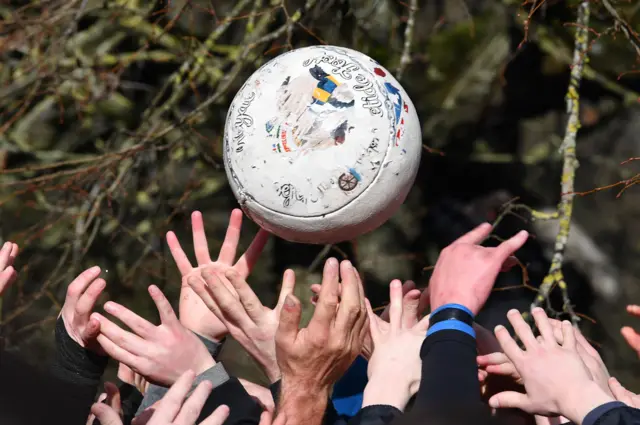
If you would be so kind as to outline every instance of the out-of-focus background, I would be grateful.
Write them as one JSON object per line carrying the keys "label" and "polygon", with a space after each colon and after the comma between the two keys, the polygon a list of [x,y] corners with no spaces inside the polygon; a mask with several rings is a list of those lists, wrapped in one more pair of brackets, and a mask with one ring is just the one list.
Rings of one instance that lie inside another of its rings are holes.
{"label": "out-of-focus background", "polygon": [[[502,276],[481,320],[489,327],[499,322],[510,307],[527,310],[548,270],[558,227],[555,221],[532,220],[531,209],[553,211],[560,199],[563,155],[559,148],[565,135],[567,95],[579,1],[515,0],[52,0],[27,2],[4,0],[0,8],[0,241],[13,240],[22,248],[17,265],[21,277],[1,301],[0,324],[6,347],[42,365],[52,352],[53,326],[69,282],[83,269],[98,264],[108,284],[104,300],[112,298],[154,320],[156,314],[145,288],[153,282],[177,302],[180,278],[163,238],[172,229],[192,256],[189,216],[196,209],[203,212],[212,255],[217,254],[234,201],[221,160],[222,133],[227,107],[246,78],[269,59],[292,48],[325,43],[353,48],[369,55],[393,71],[415,103],[422,123],[424,148],[420,174],[406,202],[389,223],[357,240],[333,246],[303,246],[271,239],[249,282],[267,305],[275,302],[283,269],[293,266],[298,276],[298,295],[307,302],[310,283],[318,283],[322,262],[330,255],[353,260],[364,275],[366,290],[374,305],[384,305],[391,278],[413,279],[424,288],[441,248],[480,222],[500,219],[493,242],[526,228],[535,235],[518,255],[527,273],[518,268]],[[640,327],[640,323],[624,313],[626,303],[640,303],[640,188],[633,187],[640,162],[620,163],[640,155],[640,75],[636,69],[640,56],[640,1],[593,0],[590,4],[588,62],[582,71],[577,149],[576,191],[589,192],[622,181],[623,185],[575,197],[571,232],[563,267],[568,295],[585,334],[599,346],[613,374],[635,391],[640,391],[636,354],[623,341],[618,330],[625,324]],[[261,375],[244,352],[231,342],[221,356],[232,373],[260,381]],[[558,316],[567,317],[558,285],[542,305]],[[242,233],[243,250],[258,229],[247,220]],[[521,206],[505,216],[506,203]]]}

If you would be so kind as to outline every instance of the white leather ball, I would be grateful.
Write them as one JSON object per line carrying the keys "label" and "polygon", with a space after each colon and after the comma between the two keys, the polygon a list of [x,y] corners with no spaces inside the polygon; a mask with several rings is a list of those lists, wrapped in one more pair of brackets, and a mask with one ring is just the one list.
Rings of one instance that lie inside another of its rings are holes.
{"label": "white leather ball", "polygon": [[224,143],[224,162],[231,188],[245,213],[263,228],[286,240],[314,244],[334,243],[353,239],[384,224],[404,201],[416,177],[422,150],[421,126],[413,104],[404,90],[390,72],[368,56],[350,49],[331,46],[313,46],[287,52],[266,63],[249,78],[232,101],[226,119]]}

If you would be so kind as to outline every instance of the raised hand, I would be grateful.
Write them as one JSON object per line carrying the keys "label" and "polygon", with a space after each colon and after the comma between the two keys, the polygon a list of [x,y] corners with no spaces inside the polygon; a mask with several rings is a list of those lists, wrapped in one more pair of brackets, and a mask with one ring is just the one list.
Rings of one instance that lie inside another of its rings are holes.
{"label": "raised hand", "polygon": [[[322,290],[313,317],[306,328],[298,329],[301,313],[300,302],[292,295],[287,296],[276,335],[277,358],[283,377],[305,380],[311,380],[323,388],[328,389],[346,370],[359,353],[367,330],[368,322],[365,303],[364,291],[356,276],[357,273],[349,261],[344,261],[338,266],[337,259],[331,258],[325,264],[323,275]],[[342,283],[342,297],[338,303],[339,293],[339,275]]]}
{"label": "raised hand", "polygon": [[[609,388],[609,372],[601,357],[597,351],[587,340],[578,328],[573,328],[577,346],[576,344],[578,354],[590,373],[593,379],[606,394],[613,396]],[[522,384],[522,380],[515,367],[508,357],[502,351],[501,353],[499,345],[498,349],[493,352],[486,354],[479,350],[481,355],[478,358],[478,365],[489,373],[498,375],[511,376],[516,383]],[[558,344],[563,344],[563,339],[562,322],[558,320],[549,318],[548,320],[552,327],[554,336]]]}
{"label": "raised hand", "polygon": [[[640,359],[640,335],[632,327],[626,326],[621,329],[621,333],[627,342],[630,347],[635,350]],[[627,305],[627,312],[633,316],[640,317],[640,306],[636,305]]]}
{"label": "raised hand", "polygon": [[404,296],[408,301],[403,303],[403,288],[399,280],[393,280],[390,285],[389,323],[376,315],[366,299],[367,312],[369,317],[370,333],[374,349],[368,364],[368,371],[369,381],[364,392],[363,407],[379,404],[387,404],[403,410],[411,397],[417,392],[421,377],[422,361],[420,357],[420,349],[425,338],[430,319],[426,317],[419,321],[417,313],[420,295],[420,291],[412,290]]}
{"label": "raised hand", "polygon": [[[414,309],[417,317],[421,317],[429,304],[428,290],[422,291],[416,290],[414,281],[409,280],[402,284],[403,305],[409,309]],[[373,349],[373,343],[369,331],[365,337],[361,354],[366,360],[370,359]],[[317,302],[318,295],[321,291],[322,285],[318,284],[312,284],[310,288],[315,295],[311,298],[314,306]],[[385,322],[389,322],[389,313],[390,305],[389,303],[378,317]],[[403,317],[408,318],[412,317],[412,315],[404,315]],[[400,282],[399,280],[395,280],[392,282]],[[360,277],[358,273],[358,281]]]}
{"label": "raised hand", "polygon": [[295,282],[295,276],[292,270],[285,271],[277,305],[272,309],[265,307],[238,271],[230,268],[223,272],[215,267],[206,266],[202,271],[202,279],[191,275],[188,279],[188,283],[205,304],[225,326],[233,337],[245,348],[262,367],[272,384],[280,378],[280,371],[276,358],[275,337],[279,322],[281,310],[288,295],[293,293]]}
{"label": "raised hand", "polygon": [[494,248],[483,247],[479,245],[490,233],[492,228],[490,224],[485,223],[464,235],[442,250],[438,259],[429,285],[431,304],[433,310],[445,304],[452,303],[460,304],[470,309],[474,315],[478,313],[488,298],[499,272],[513,265],[511,256],[525,244],[529,234],[524,230]]}
{"label": "raised hand", "polygon": [[98,298],[106,286],[106,282],[102,279],[98,277],[101,271],[97,265],[81,273],[68,287],[65,301],[60,314],[68,334],[73,340],[81,346],[99,354],[105,354],[96,339],[100,331],[100,322],[90,316]]}
{"label": "raised hand", "polygon": [[234,209],[231,214],[228,229],[217,260],[212,262],[209,251],[203,221],[202,214],[198,211],[192,212],[192,230],[194,247],[197,265],[193,266],[181,247],[176,235],[172,232],[167,232],[167,242],[175,262],[182,276],[179,309],[180,321],[189,329],[211,340],[218,342],[228,333],[227,328],[211,311],[193,291],[188,284],[188,278],[201,279],[201,272],[204,267],[212,269],[223,274],[228,270],[232,269],[236,271],[242,279],[246,279],[262,251],[269,235],[266,231],[260,230],[247,250],[234,264],[241,231],[242,213],[240,209]]}
{"label": "raised hand", "polygon": [[525,351],[521,349],[503,326],[496,327],[496,336],[504,352],[510,360],[521,377],[526,390],[526,394],[510,391],[499,393],[491,397],[489,404],[495,408],[518,408],[532,414],[547,416],[564,416],[577,424],[581,423],[585,416],[596,407],[613,400],[594,381],[588,369],[578,354],[577,344],[573,328],[568,321],[562,322],[563,344],[558,343],[546,314],[541,308],[535,308],[533,314],[540,335],[537,339],[518,311],[514,310],[509,311],[508,318],[518,336],[524,345]]}
{"label": "raised hand", "polygon": [[11,242],[5,242],[0,251],[0,297],[1,297],[5,289],[17,279],[17,273],[13,265],[18,253],[18,245]]}
{"label": "raised hand", "polygon": [[125,307],[114,302],[105,303],[104,309],[130,328],[132,332],[126,331],[102,315],[95,313],[91,317],[100,323],[100,333],[97,340],[107,354],[116,360],[124,364],[143,377],[149,382],[167,387],[173,384],[186,370],[193,370],[199,374],[214,366],[215,362],[200,339],[181,324],[168,301],[160,289],[153,285],[149,287],[149,292],[159,312],[161,324],[157,326],[140,317]]}
{"label": "raised hand", "polygon": [[[287,421],[294,423],[318,423],[318,419],[323,417],[330,390],[335,381],[343,374],[361,351],[365,335],[368,331],[368,320],[366,312],[364,290],[351,263],[345,260],[339,266],[336,259],[330,257],[324,265],[322,287],[314,314],[306,328],[299,329],[302,310],[299,300],[293,295],[288,295],[281,313],[279,326],[276,335],[276,347],[277,359],[281,372],[281,398],[278,411],[287,414]],[[341,299],[339,303],[339,275],[341,278],[342,288]]]}

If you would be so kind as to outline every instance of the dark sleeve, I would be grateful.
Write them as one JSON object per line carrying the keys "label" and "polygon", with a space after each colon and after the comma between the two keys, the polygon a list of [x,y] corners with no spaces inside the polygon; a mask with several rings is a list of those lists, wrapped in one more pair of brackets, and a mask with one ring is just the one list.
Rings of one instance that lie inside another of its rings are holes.
{"label": "dark sleeve", "polygon": [[606,403],[591,411],[583,420],[582,425],[635,425],[640,424],[640,410],[630,407],[623,403],[618,401],[614,402]]}
{"label": "dark sleeve", "polygon": [[30,425],[56,423],[71,424],[82,424],[86,423],[95,394],[96,387],[79,381],[61,379],[46,371],[39,370],[23,361],[18,355],[0,352],[0,424]]}
{"label": "dark sleeve", "polygon": [[246,391],[237,378],[231,377],[224,383],[214,388],[206,402],[197,421],[199,423],[206,419],[215,409],[222,405],[228,406],[230,410],[229,416],[223,425],[246,424],[259,424],[262,409]]}
{"label": "dark sleeve", "polygon": [[216,342],[212,341],[205,337],[197,333],[192,331],[201,341],[205,346],[213,358],[217,363],[218,357],[226,339],[226,337],[221,340],[220,342]]}
{"label": "dark sleeve", "polygon": [[495,419],[491,418],[490,409],[482,400],[480,386],[478,379],[476,358],[477,354],[475,338],[463,332],[456,330],[441,330],[428,336],[423,343],[420,354],[422,359],[422,377],[414,406],[410,413],[415,421],[426,415],[432,419],[433,423],[494,423]]}
{"label": "dark sleeve", "polygon": [[123,382],[119,387],[121,399],[121,405],[123,413],[123,425],[129,425],[133,419],[139,406],[142,402],[143,396],[135,386]]}
{"label": "dark sleeve", "polygon": [[422,359],[422,377],[416,401],[421,407],[428,407],[446,404],[461,406],[472,406],[482,404],[480,385],[478,380],[476,340],[468,334],[455,330],[443,330],[428,336],[423,343],[420,354]]}
{"label": "dark sleeve", "polygon": [[363,408],[353,417],[347,422],[347,425],[386,425],[392,422],[393,420],[402,416],[402,411],[401,411],[395,407],[388,405],[372,405]]}
{"label": "dark sleeve", "polygon": [[71,338],[67,332],[61,317],[56,321],[55,336],[55,354],[51,369],[52,374],[61,380],[75,383],[93,388],[94,396],[108,362],[109,358],[95,353],[82,347]]}
{"label": "dark sleeve", "polygon": [[[55,333],[55,352],[53,362],[50,369],[52,377],[59,386],[64,382],[64,387],[72,388],[67,400],[73,399],[74,406],[70,412],[77,412],[77,418],[83,417],[85,424],[92,405],[93,404],[100,381],[108,363],[108,357],[100,355],[82,347],[71,338],[66,330],[63,320],[60,316],[56,322]],[[68,422],[77,423],[72,421]]]}
{"label": "dark sleeve", "polygon": [[[323,425],[339,425],[347,423],[348,417],[339,415],[334,406],[332,400],[328,399],[323,420]],[[279,380],[269,386],[269,390],[270,390],[277,410],[279,401],[280,387],[281,381]]]}

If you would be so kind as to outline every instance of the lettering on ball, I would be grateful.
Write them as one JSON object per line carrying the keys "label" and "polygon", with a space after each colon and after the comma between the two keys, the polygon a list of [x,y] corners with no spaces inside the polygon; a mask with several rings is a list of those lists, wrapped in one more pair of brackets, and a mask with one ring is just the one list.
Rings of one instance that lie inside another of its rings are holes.
{"label": "lettering on ball", "polygon": [[280,186],[277,190],[277,194],[283,199],[283,207],[287,208],[298,202],[306,203],[306,199],[304,195],[300,194],[297,188],[293,184],[289,183],[285,183]]}
{"label": "lettering on ball", "polygon": [[256,98],[256,94],[253,90],[244,98],[237,112],[233,125],[235,132],[233,139],[233,141],[236,147],[235,149],[238,154],[243,151],[245,145],[246,129],[253,127],[254,120],[252,116],[248,114],[248,109]]}
{"label": "lettering on ball", "polygon": [[353,86],[354,90],[360,92],[364,95],[360,98],[363,103],[363,107],[367,109],[372,116],[383,116],[382,102],[378,90],[376,90],[375,83],[369,79],[367,75],[358,64],[346,60],[326,53],[303,61],[303,67],[325,63],[334,67],[330,71],[346,80],[352,80],[354,72],[361,71],[355,74],[355,81],[357,84]]}

